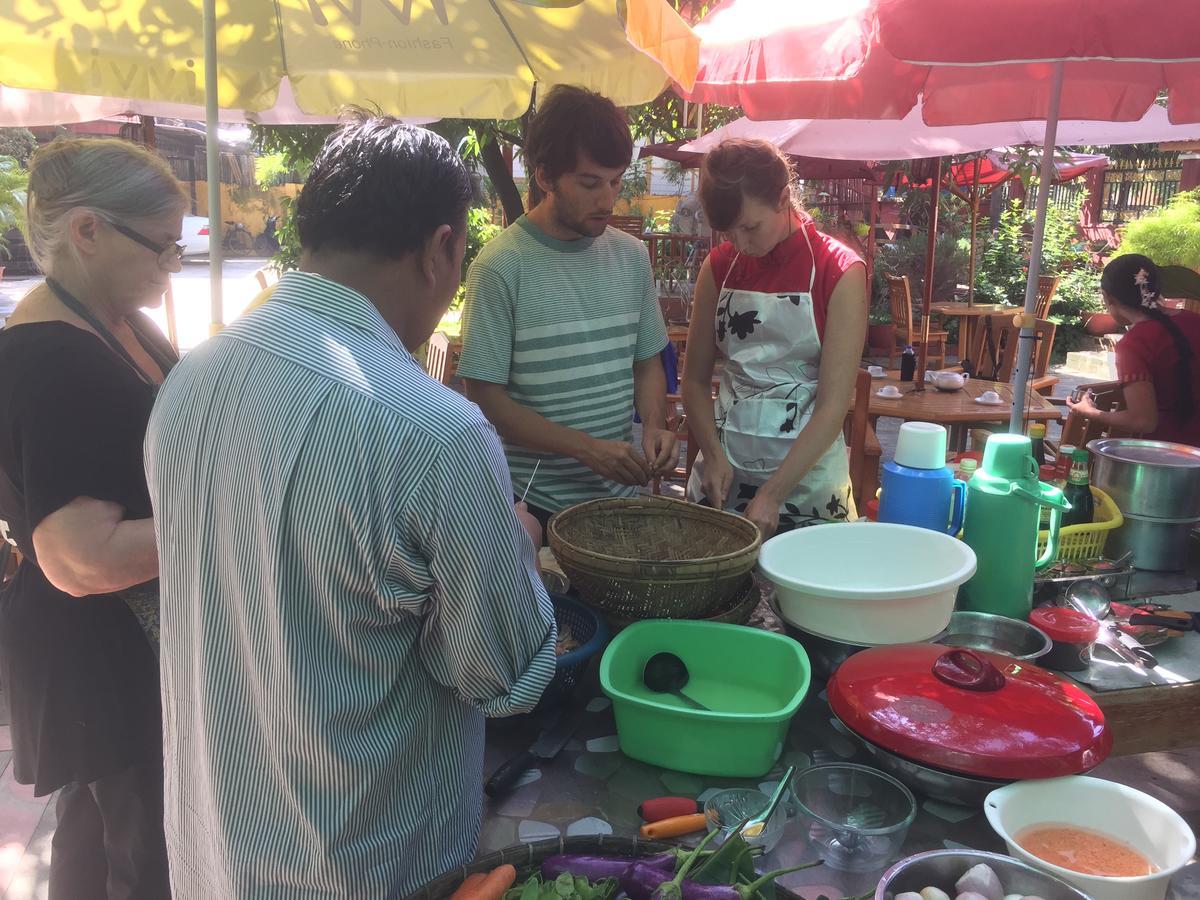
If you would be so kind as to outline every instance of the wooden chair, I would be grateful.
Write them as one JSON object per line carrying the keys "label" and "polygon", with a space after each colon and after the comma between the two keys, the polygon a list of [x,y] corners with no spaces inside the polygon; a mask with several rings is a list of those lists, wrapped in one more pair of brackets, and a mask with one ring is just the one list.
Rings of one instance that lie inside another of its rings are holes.
{"label": "wooden chair", "polygon": [[435,332],[429,339],[426,345],[425,367],[428,374],[434,379],[448,386],[452,386],[452,381],[456,378],[457,367],[461,351],[461,338],[448,336],[441,332]]}
{"label": "wooden chair", "polygon": [[854,410],[846,415],[844,431],[849,453],[849,463],[853,497],[860,514],[868,501],[874,498],[879,486],[879,470],[882,452],[877,436],[868,416],[873,380],[868,372],[860,370],[856,377]]}
{"label": "wooden chair", "polygon": [[[896,327],[896,342],[889,352],[888,368],[895,368],[895,361],[906,346],[920,347],[921,331],[914,319],[911,293],[907,276],[894,276],[885,274],[889,297],[892,320]],[[931,329],[928,360],[938,360],[936,368],[944,368],[948,333],[944,331]]]}
{"label": "wooden chair", "polygon": [[[1047,441],[1047,445],[1057,457],[1061,445],[1070,445],[1076,447],[1085,447],[1088,442],[1103,437],[1138,437],[1135,433],[1122,429],[1107,428],[1101,423],[1074,413],[1068,413],[1058,441]],[[1103,411],[1116,411],[1125,409],[1124,385],[1118,381],[1109,381],[1083,385],[1079,387],[1093,391],[1095,407]],[[1057,405],[1065,406],[1065,398],[1052,398],[1051,402]]]}
{"label": "wooden chair", "polygon": [[258,269],[254,274],[261,290],[265,290],[272,285],[278,282],[280,277],[280,271],[273,266],[267,266]]}
{"label": "wooden chair", "polygon": [[[1011,319],[1004,316],[994,316],[987,320],[988,327],[983,327],[983,323],[976,327],[971,346],[968,352],[970,359],[975,362],[976,377],[985,378],[1007,384],[1012,380],[1017,360],[1020,330]],[[1049,373],[1049,368],[1057,326],[1052,321],[1037,319],[1034,329],[1037,342],[1033,362],[1030,384],[1033,390],[1048,396],[1060,380]],[[990,350],[995,352],[996,366],[992,371]]]}
{"label": "wooden chair", "polygon": [[686,488],[699,449],[690,432],[683,408],[681,394],[670,392],[667,396],[667,428],[675,433],[684,461],[683,466],[677,464],[673,471],[652,480],[652,493],[656,495],[661,494],[661,485],[664,480],[679,482]]}
{"label": "wooden chair", "polygon": [[612,215],[608,221],[608,225],[612,227],[641,238],[645,229],[643,220],[641,216],[628,216]]}
{"label": "wooden chair", "polygon": [[1060,275],[1039,275],[1035,314],[1038,319],[1047,319],[1053,298],[1060,280]]}

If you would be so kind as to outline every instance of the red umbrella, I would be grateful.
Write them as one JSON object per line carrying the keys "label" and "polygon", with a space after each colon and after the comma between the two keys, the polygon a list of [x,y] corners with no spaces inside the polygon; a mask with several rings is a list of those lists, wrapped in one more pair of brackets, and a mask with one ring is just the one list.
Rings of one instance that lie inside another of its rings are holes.
{"label": "red umbrella", "polygon": [[[1042,118],[1047,122],[1028,278],[1011,429],[1020,429],[1034,337],[1032,325],[1057,126],[1059,118],[1122,121],[1139,120],[1164,90],[1172,123],[1200,122],[1200,43],[1195,35],[1195,0],[1012,0],[986,9],[957,0],[829,0],[804,4],[789,0],[733,0],[695,27],[701,40],[696,83],[684,96],[699,102],[739,103],[752,118],[902,118],[921,98],[924,121],[931,125],[961,125]],[[924,299],[926,329],[931,298],[927,287]]]}
{"label": "red umbrella", "polygon": [[1167,91],[1171,122],[1200,122],[1200,43],[1195,34],[1195,0],[1156,0],[1139,4],[1125,0],[1008,0],[1001,6],[977,12],[959,0],[824,0],[816,4],[789,0],[731,0],[694,27],[701,42],[695,87],[681,93],[690,100],[742,106],[751,119],[832,118],[902,118],[924,96],[923,118],[929,125],[959,125],[1047,118],[1056,62],[1063,62],[1060,118],[1132,122],[1142,116],[1161,91]]}

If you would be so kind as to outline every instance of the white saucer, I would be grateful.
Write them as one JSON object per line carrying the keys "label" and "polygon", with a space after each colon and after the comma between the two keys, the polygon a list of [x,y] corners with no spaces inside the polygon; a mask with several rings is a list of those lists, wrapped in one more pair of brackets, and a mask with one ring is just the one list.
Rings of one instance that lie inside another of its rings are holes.
{"label": "white saucer", "polygon": [[985,400],[981,397],[976,397],[973,401],[979,404],[994,406],[1007,405],[1007,401],[1001,398],[997,398],[996,400]]}
{"label": "white saucer", "polygon": [[877,374],[869,373],[873,379],[886,379],[888,376],[886,372]]}
{"label": "white saucer", "polygon": [[875,395],[883,399],[902,399],[903,394],[886,394],[881,391],[876,391]]}

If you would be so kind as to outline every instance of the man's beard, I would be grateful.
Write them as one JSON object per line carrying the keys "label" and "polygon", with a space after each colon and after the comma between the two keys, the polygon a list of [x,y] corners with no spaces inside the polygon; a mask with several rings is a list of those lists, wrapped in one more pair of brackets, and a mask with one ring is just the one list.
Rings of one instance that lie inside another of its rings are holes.
{"label": "man's beard", "polygon": [[556,210],[556,217],[560,226],[576,233],[582,237],[594,238],[603,234],[607,226],[607,219],[593,219],[586,217],[579,217]]}

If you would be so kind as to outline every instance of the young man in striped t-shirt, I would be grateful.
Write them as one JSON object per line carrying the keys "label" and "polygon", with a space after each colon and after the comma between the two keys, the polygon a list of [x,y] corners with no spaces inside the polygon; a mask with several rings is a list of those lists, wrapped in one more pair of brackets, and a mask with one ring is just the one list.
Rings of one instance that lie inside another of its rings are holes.
{"label": "young man in striped t-shirt", "polygon": [[[467,392],[503,437],[515,493],[522,493],[541,462],[527,495],[530,509],[544,524],[550,515],[573,504],[602,497],[626,496],[675,463],[676,440],[665,426],[666,377],[659,356],[667,341],[647,251],[639,239],[607,226],[633,149],[626,117],[609,99],[580,88],[561,86],[551,91],[530,124],[524,147],[527,171],[545,196],[541,202],[483,249],[468,273],[462,354],[458,372],[466,381]],[[634,407],[643,421],[642,447],[631,445]]]}

